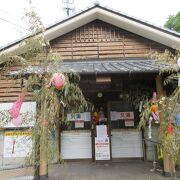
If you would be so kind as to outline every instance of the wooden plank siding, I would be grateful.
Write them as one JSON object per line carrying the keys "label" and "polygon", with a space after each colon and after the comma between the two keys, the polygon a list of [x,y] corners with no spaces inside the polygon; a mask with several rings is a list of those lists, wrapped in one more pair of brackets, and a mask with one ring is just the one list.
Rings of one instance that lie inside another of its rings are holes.
{"label": "wooden plank siding", "polygon": [[[79,59],[83,60],[94,59],[101,59],[136,58],[143,58],[151,51],[155,51],[162,52],[168,47],[155,42],[132,33],[114,26],[98,20],[92,22],[74,30],[50,42],[52,49],[60,54],[64,60],[75,60]],[[14,102],[19,96],[21,92],[21,84],[20,79],[15,80],[10,78],[1,72],[0,75],[0,102]],[[29,60],[29,64],[34,66],[39,64],[42,60],[45,55],[44,52],[40,54],[36,55]],[[32,100],[32,94],[27,92],[26,101]],[[16,70],[20,68],[17,66],[11,68],[11,70]]]}
{"label": "wooden plank siding", "polygon": [[[22,91],[22,84],[20,79],[13,79],[8,76],[4,75],[6,74],[1,74],[0,77],[0,102],[13,102],[17,100]],[[27,92],[26,95],[25,100],[28,101],[32,100],[32,94],[31,92]]]}
{"label": "wooden plank siding", "polygon": [[106,58],[110,59],[125,58],[144,58],[149,52],[154,51],[162,52],[169,47],[167,47],[148,39],[142,37],[127,31],[106,23],[99,20],[96,20],[92,22],[74,30],[50,42],[52,49],[59,53],[62,57],[62,59],[67,60],[74,60],[79,59],[83,60],[92,59],[102,59]]}
{"label": "wooden plank siding", "polygon": [[[11,72],[15,71],[20,70],[21,66],[19,65],[15,65],[17,66],[11,66],[9,71],[8,72],[6,71],[1,70],[0,75],[0,103],[3,102],[13,102],[17,100],[20,95],[22,91],[23,86],[25,86],[26,82],[25,80],[23,81],[23,85],[21,79],[17,78],[18,79],[13,79],[13,78],[9,76],[9,72],[12,71]],[[42,60],[45,55],[44,53],[39,53],[41,54],[35,55],[30,59],[28,61],[27,66],[31,65],[32,66],[37,66]],[[33,99],[33,95],[31,92],[27,92],[25,96],[25,101],[32,101]]]}

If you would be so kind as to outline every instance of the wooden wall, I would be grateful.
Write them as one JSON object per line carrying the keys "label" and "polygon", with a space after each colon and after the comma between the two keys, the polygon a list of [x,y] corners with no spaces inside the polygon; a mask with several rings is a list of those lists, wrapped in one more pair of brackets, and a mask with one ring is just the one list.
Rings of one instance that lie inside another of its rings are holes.
{"label": "wooden wall", "polygon": [[[104,58],[112,59],[139,58],[143,58],[151,51],[156,51],[163,52],[167,47],[165,46],[137,35],[103,22],[98,20],[96,20],[75,30],[60,37],[50,42],[52,49],[56,51],[61,55],[63,60],[75,60],[79,59],[83,60],[92,59],[106,59]],[[0,75],[0,102],[13,102],[17,99],[21,92],[21,79],[11,79],[1,72]],[[41,54],[30,59],[29,63],[32,65],[38,65],[39,61],[43,58],[45,54]],[[26,99],[27,101],[32,99],[32,93],[27,93]],[[17,67],[12,67],[12,71],[18,69]]]}
{"label": "wooden wall", "polygon": [[[17,100],[20,95],[22,91],[22,84],[21,79],[13,79],[8,76],[5,75],[7,74],[1,74],[0,77],[0,102],[13,102]],[[32,100],[32,93],[28,92],[26,94],[25,100],[27,101]]]}
{"label": "wooden wall", "polygon": [[[17,100],[20,95],[22,91],[22,89],[25,85],[27,83],[25,79],[22,83],[22,81],[21,79],[16,77],[15,79],[14,79],[8,75],[10,71],[5,70],[5,71],[0,68],[0,102],[13,102]],[[46,56],[46,55],[45,51],[42,52],[37,54],[33,54],[35,55],[29,59],[26,66],[30,66],[29,65],[33,66],[37,66]],[[11,72],[19,70],[23,67],[19,65],[21,64],[16,64],[16,66],[15,66],[12,64],[10,68]],[[25,98],[26,101],[30,101],[33,100],[33,96],[32,92],[27,92]]]}
{"label": "wooden wall", "polygon": [[71,60],[82,59],[84,60],[89,59],[93,59],[112,58],[110,59],[119,58],[142,58],[146,56],[150,51],[156,51],[160,52],[164,51],[167,47],[163,45],[137,35],[109,24],[106,23],[99,20],[96,20],[92,22],[74,30],[73,31],[62,36],[50,42],[52,48],[60,54],[64,60],[70,59]]}

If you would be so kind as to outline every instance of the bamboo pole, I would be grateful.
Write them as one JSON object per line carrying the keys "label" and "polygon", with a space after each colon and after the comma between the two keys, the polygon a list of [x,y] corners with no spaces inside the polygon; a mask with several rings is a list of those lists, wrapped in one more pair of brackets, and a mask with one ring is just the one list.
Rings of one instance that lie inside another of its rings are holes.
{"label": "bamboo pole", "polygon": [[40,142],[40,166],[39,170],[40,176],[40,180],[47,180],[48,176],[48,122],[46,118],[46,97],[45,93],[46,87],[45,78],[43,78],[43,84],[41,98],[41,125]]}
{"label": "bamboo pole", "polygon": [[[163,168],[164,174],[166,177],[170,177],[172,173],[172,170],[174,174],[175,171],[175,167],[171,168],[170,164],[171,161],[167,153],[168,152],[163,152],[163,166],[164,166]],[[163,84],[160,76],[158,75],[156,78],[156,87],[158,98],[161,98],[166,95],[166,93],[163,88]],[[159,114],[160,120],[160,126],[161,126],[164,120],[163,112],[160,110],[162,109],[160,105],[159,107],[160,112],[161,111]]]}

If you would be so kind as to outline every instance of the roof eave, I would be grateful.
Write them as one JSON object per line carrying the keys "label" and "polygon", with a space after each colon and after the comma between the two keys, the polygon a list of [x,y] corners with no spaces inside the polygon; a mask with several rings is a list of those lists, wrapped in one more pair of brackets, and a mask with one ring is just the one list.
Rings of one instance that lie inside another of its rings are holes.
{"label": "roof eave", "polygon": [[[45,34],[46,39],[50,41],[81,26],[82,26],[96,19],[98,19],[114,25],[118,27],[139,35],[165,45],[171,48],[176,49],[180,49],[180,35],[178,34],[174,34],[172,33],[159,28],[157,28],[147,23],[141,22],[142,21],[136,19],[111,10],[104,7],[102,7],[98,5],[97,5],[93,7],[73,16],[46,29]],[[16,44],[12,45],[12,44],[9,46],[4,48],[4,52],[12,53],[16,51],[16,53],[18,53],[22,52],[22,50],[25,44],[22,39],[21,41],[16,42]]]}

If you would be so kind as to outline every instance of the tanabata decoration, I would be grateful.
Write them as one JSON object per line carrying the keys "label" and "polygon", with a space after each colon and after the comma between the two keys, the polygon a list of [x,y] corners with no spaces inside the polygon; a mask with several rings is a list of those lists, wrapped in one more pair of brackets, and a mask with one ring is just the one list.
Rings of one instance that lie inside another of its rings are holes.
{"label": "tanabata decoration", "polygon": [[155,123],[159,123],[159,119],[157,109],[157,105],[153,104],[152,104],[150,110],[151,108],[151,115],[152,117],[155,122]]}
{"label": "tanabata decoration", "polygon": [[151,116],[150,116],[149,120],[148,133],[148,138],[151,139],[152,137],[152,120],[153,120]]}
{"label": "tanabata decoration", "polygon": [[151,115],[150,115],[152,118],[152,120],[156,121],[154,122],[158,124],[159,122],[158,109],[156,103],[157,99],[156,96],[156,92],[153,92],[152,104],[150,108],[151,112]]}
{"label": "tanabata decoration", "polygon": [[21,116],[20,114],[17,118],[14,118],[11,120],[12,124],[13,124],[17,127],[21,125],[23,121],[22,117]]}
{"label": "tanabata decoration", "polygon": [[14,124],[16,126],[20,126],[22,124],[22,120],[23,122],[21,115],[20,117],[20,112],[22,104],[25,98],[25,96],[23,95],[21,95],[18,100],[14,103],[12,107],[9,111],[10,115],[12,119],[11,121],[13,125]]}
{"label": "tanabata decoration", "polygon": [[157,100],[157,96],[156,92],[153,92],[152,103],[155,103]]}
{"label": "tanabata decoration", "polygon": [[61,90],[64,85],[65,81],[65,76],[63,74],[59,73],[54,73],[51,79],[49,84],[50,86],[53,85],[55,86],[57,90]]}
{"label": "tanabata decoration", "polygon": [[44,119],[42,122],[42,126],[47,127],[48,125],[48,120]]}
{"label": "tanabata decoration", "polygon": [[180,113],[175,116],[176,120],[176,125],[179,126],[180,126]]}
{"label": "tanabata decoration", "polygon": [[9,112],[11,116],[11,118],[17,118],[19,115],[22,104],[25,98],[24,94],[23,96],[20,96],[18,100],[14,103],[12,107],[9,111]]}
{"label": "tanabata decoration", "polygon": [[148,138],[151,139],[152,137],[152,121],[153,121],[158,124],[159,123],[158,110],[157,105],[155,104],[157,101],[156,92],[153,92],[152,103],[152,104],[150,108],[150,113],[151,111],[149,119],[148,134]]}
{"label": "tanabata decoration", "polygon": [[170,115],[168,119],[167,133],[167,134],[172,135],[174,131],[174,128],[171,122],[171,120]]}
{"label": "tanabata decoration", "polygon": [[97,124],[99,121],[100,117],[98,112],[94,112],[92,118],[93,124]]}

